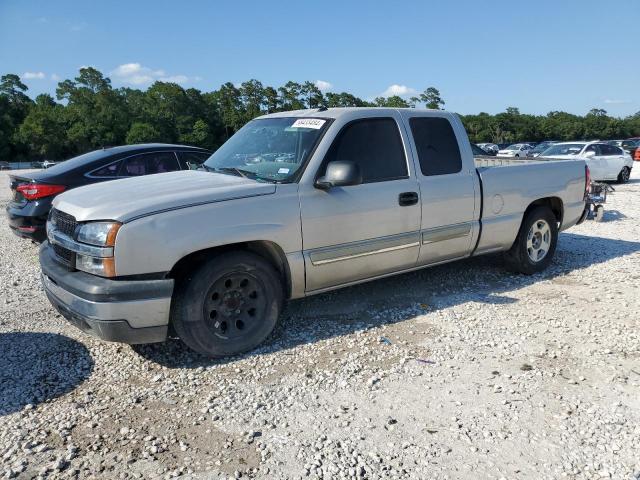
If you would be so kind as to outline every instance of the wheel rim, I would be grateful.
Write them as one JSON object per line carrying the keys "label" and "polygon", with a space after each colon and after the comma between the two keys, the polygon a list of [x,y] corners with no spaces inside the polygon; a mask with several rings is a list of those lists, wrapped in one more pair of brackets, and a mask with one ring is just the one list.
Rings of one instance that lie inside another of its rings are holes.
{"label": "wheel rim", "polygon": [[624,182],[628,181],[629,177],[630,177],[629,170],[626,168],[624,168],[622,172],[622,179]]}
{"label": "wheel rim", "polygon": [[234,272],[225,275],[216,280],[208,291],[203,311],[205,321],[211,330],[217,337],[227,340],[236,340],[249,335],[261,325],[267,309],[267,301],[265,288],[261,280],[247,272]]}
{"label": "wheel rim", "polygon": [[527,236],[527,252],[530,260],[536,263],[542,261],[547,255],[551,245],[551,230],[549,225],[544,219],[539,219],[532,224]]}

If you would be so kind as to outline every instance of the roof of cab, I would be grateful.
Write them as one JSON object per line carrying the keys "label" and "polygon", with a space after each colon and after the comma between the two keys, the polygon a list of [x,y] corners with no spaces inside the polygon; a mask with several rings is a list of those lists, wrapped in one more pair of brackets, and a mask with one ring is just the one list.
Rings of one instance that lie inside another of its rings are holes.
{"label": "roof of cab", "polygon": [[412,108],[400,108],[378,107],[335,107],[337,108],[318,109],[307,109],[288,111],[273,113],[257,117],[260,118],[272,118],[295,117],[310,117],[329,118],[336,119],[342,116],[355,112],[361,112],[374,111],[383,114],[387,114],[404,110],[415,112],[418,111],[434,111],[444,112],[440,110],[436,110]]}

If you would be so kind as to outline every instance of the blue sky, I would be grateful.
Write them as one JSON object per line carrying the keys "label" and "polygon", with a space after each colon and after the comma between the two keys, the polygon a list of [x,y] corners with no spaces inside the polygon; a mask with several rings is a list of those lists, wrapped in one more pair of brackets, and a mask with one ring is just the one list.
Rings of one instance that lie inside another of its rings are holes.
{"label": "blue sky", "polygon": [[351,92],[365,99],[392,92],[409,95],[433,85],[440,89],[448,109],[462,113],[499,112],[512,105],[529,114],[560,110],[583,114],[592,108],[605,108],[611,115],[623,116],[640,111],[640,0],[494,1],[406,1],[388,2],[340,0],[252,1],[215,2],[211,1],[36,1],[0,0],[0,72],[21,74],[31,93],[54,92],[58,80],[75,77],[80,66],[93,65],[112,78],[113,85],[145,88],[155,79],[174,81],[206,91],[218,88],[224,81],[239,83],[253,77],[276,87],[290,80],[313,80],[326,89]]}

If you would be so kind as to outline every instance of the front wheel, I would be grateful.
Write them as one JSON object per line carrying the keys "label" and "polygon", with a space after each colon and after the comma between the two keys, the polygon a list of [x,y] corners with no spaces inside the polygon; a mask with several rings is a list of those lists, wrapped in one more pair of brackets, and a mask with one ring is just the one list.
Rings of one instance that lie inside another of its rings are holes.
{"label": "front wheel", "polygon": [[509,251],[505,253],[505,260],[508,268],[513,271],[530,275],[544,270],[552,260],[557,245],[558,231],[557,221],[552,211],[547,207],[540,206],[535,208],[528,212],[524,218],[515,242]]}
{"label": "front wheel", "polygon": [[630,171],[629,167],[624,167],[619,174],[617,178],[617,183],[626,183],[629,181],[630,175]]}
{"label": "front wheel", "polygon": [[280,277],[272,265],[260,256],[247,252],[226,252],[211,258],[192,274],[187,276],[179,283],[172,306],[172,321],[176,332],[182,341],[190,348],[204,355],[212,357],[222,357],[235,355],[253,349],[266,339],[276,325],[283,303],[283,289]]}

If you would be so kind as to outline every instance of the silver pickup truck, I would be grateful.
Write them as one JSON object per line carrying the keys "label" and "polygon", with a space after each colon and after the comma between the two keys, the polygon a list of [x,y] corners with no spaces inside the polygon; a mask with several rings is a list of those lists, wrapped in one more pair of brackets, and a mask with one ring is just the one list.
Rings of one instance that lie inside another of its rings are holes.
{"label": "silver pickup truck", "polygon": [[559,232],[583,220],[588,173],[583,160],[540,162],[477,168],[467,135],[458,117],[448,112],[413,109],[343,108],[284,112],[263,116],[248,123],[211,156],[200,171],[185,171],[119,180],[77,188],[57,197],[47,225],[48,237],[40,252],[43,285],[52,304],[74,325],[102,339],[128,343],[152,343],[177,335],[192,349],[209,356],[228,356],[254,348],[272,332],[285,301],[387,276],[491,252],[505,252],[507,266],[526,275],[541,271],[552,261]]}

